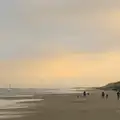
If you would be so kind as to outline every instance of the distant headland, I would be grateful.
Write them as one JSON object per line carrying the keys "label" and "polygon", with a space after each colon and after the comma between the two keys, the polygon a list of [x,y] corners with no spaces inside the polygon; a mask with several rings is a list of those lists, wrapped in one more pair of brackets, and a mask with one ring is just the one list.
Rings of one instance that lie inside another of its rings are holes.
{"label": "distant headland", "polygon": [[110,83],[104,86],[98,88],[96,89],[107,90],[116,90],[114,91],[120,90],[120,81],[116,82]]}

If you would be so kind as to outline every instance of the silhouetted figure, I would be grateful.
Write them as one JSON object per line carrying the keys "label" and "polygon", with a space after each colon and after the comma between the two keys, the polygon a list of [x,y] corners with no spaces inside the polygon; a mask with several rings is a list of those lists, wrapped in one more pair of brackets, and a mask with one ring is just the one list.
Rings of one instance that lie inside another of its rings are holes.
{"label": "silhouetted figure", "polygon": [[91,93],[87,93],[88,97],[90,94]]}
{"label": "silhouetted figure", "polygon": [[77,95],[77,98],[79,98],[79,95]]}
{"label": "silhouetted figure", "polygon": [[84,97],[86,97],[86,91],[84,91],[83,94]]}
{"label": "silhouetted figure", "polygon": [[106,99],[108,99],[108,94],[106,94]]}
{"label": "silhouetted figure", "polygon": [[102,96],[103,99],[105,97],[105,93],[103,91],[101,96]]}
{"label": "silhouetted figure", "polygon": [[120,97],[120,92],[118,90],[117,94],[117,98],[119,101]]}

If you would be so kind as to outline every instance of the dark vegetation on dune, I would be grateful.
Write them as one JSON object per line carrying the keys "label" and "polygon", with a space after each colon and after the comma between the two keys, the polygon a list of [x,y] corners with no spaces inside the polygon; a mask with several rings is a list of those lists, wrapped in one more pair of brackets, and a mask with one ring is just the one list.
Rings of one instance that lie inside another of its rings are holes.
{"label": "dark vegetation on dune", "polygon": [[102,87],[97,88],[97,89],[106,90],[116,90],[114,91],[120,90],[120,81],[112,83],[110,83]]}

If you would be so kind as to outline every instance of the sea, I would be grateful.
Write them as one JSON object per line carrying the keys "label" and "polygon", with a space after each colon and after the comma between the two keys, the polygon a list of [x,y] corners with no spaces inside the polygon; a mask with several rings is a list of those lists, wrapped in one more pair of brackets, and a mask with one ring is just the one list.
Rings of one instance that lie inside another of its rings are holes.
{"label": "sea", "polygon": [[[46,88],[48,89],[43,88],[45,89],[35,88],[13,88],[9,89],[5,88],[0,88],[0,119],[6,119],[11,118],[22,117],[29,114],[31,114],[35,111],[27,111],[27,108],[34,108],[35,104],[35,102],[40,102],[44,100],[43,98],[42,100],[42,95],[45,94],[64,94],[77,93],[81,93],[85,90],[87,89],[85,88],[79,88],[79,89],[74,88],[70,89],[72,88],[58,89],[50,89]],[[35,95],[39,95],[40,97],[35,98]]]}

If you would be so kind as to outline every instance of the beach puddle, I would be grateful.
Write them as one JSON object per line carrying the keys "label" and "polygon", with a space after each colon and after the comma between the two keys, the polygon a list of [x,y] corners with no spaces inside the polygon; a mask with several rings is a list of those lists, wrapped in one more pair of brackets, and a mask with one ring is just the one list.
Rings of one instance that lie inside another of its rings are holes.
{"label": "beach puddle", "polygon": [[[41,101],[44,99],[23,99],[21,100],[0,100],[0,119],[16,118],[22,117],[35,112],[30,111],[32,112],[26,111],[27,109],[24,108],[33,107],[34,107],[35,104],[30,104],[30,102],[34,102],[32,103]],[[18,109],[24,109],[26,109],[24,111],[22,110],[22,111]]]}
{"label": "beach puddle", "polygon": [[18,115],[0,115],[0,119],[4,119],[17,118],[22,117],[24,116]]}

